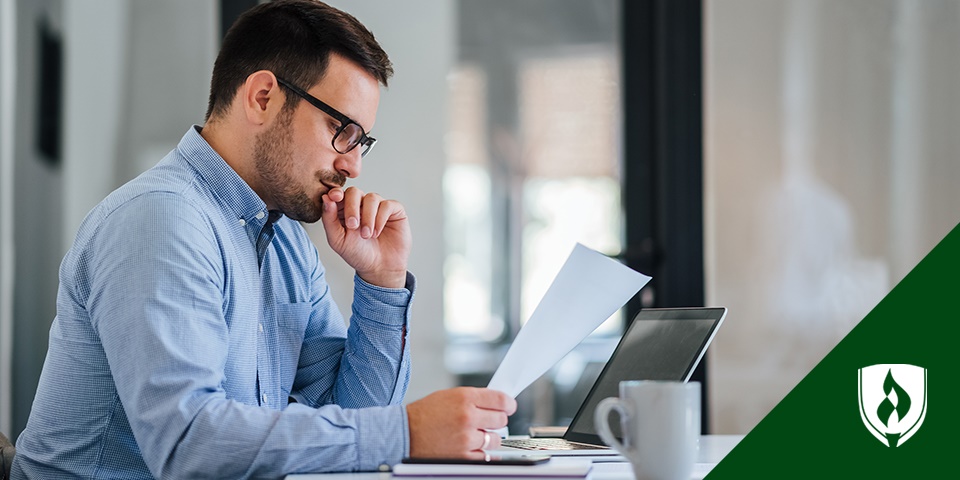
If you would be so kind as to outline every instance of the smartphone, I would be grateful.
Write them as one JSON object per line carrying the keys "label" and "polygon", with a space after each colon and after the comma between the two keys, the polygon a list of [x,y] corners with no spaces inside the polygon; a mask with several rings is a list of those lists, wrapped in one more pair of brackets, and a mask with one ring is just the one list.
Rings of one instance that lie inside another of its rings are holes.
{"label": "smartphone", "polygon": [[481,459],[438,458],[403,458],[401,462],[407,464],[467,464],[490,465],[535,465],[544,463],[548,461],[550,457],[549,455],[527,455],[523,456],[509,456],[505,457],[495,456],[491,456],[489,460]]}

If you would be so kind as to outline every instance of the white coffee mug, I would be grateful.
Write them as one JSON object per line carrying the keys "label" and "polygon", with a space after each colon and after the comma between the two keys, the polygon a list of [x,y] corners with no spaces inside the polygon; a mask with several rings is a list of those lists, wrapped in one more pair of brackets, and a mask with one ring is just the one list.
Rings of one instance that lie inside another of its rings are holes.
{"label": "white coffee mug", "polygon": [[[700,386],[699,382],[659,381],[641,381],[622,381],[619,385],[619,398],[613,397],[602,399],[595,411],[595,425],[602,440],[629,460],[632,466],[637,480],[686,480],[690,478],[698,455],[701,424],[700,413]],[[609,414],[613,409],[619,413],[622,442],[610,431]]]}

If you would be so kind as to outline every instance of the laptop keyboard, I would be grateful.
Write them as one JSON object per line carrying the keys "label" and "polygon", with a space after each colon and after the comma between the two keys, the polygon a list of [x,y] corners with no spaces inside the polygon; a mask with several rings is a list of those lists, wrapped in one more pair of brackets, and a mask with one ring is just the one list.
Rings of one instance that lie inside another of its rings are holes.
{"label": "laptop keyboard", "polygon": [[533,438],[529,439],[504,439],[501,443],[503,446],[528,450],[576,450],[605,449],[609,447],[573,442],[559,438]]}

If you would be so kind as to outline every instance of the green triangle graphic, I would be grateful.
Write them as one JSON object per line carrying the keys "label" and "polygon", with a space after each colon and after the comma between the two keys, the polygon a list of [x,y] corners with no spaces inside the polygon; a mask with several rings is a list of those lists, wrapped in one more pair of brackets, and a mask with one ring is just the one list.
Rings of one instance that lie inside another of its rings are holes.
{"label": "green triangle graphic", "polygon": [[[926,478],[951,467],[958,442],[956,434],[960,429],[960,410],[955,405],[957,398],[950,387],[960,375],[960,265],[960,228],[958,224],[731,452],[706,476],[709,480],[741,478]],[[927,411],[924,421],[913,436],[895,448],[884,445],[868,431],[860,417],[857,386],[858,369],[876,364],[909,364],[927,368]]]}

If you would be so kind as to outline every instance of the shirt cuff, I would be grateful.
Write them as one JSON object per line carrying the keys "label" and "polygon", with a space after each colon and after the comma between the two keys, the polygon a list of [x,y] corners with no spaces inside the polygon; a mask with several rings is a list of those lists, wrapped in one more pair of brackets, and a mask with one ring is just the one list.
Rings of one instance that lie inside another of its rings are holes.
{"label": "shirt cuff", "polygon": [[363,280],[359,275],[355,275],[355,292],[353,304],[353,315],[388,325],[405,325],[409,318],[409,310],[414,296],[416,281],[413,273],[407,272],[405,288],[387,288],[373,285]]}
{"label": "shirt cuff", "polygon": [[381,470],[385,464],[388,467],[400,462],[402,458],[409,456],[409,430],[408,419],[405,406],[401,405],[392,405],[385,407],[379,407],[365,408],[361,410],[362,414],[358,416],[357,425],[359,453],[358,466],[358,471],[374,471]]}

